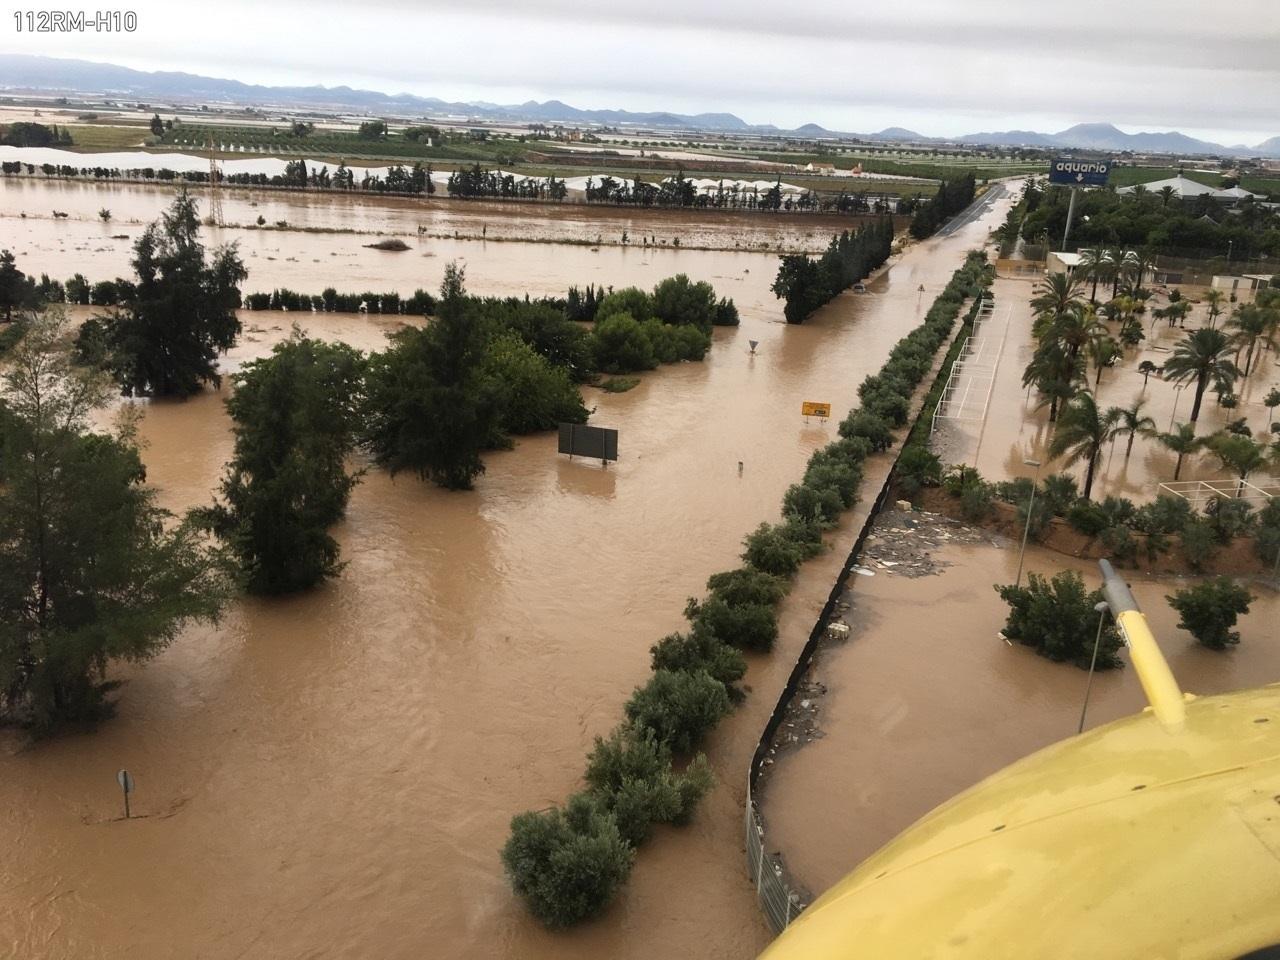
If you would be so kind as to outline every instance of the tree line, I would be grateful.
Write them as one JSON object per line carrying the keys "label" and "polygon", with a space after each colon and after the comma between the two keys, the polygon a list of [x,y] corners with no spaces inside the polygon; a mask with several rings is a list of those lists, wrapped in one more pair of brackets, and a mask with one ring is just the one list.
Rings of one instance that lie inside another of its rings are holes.
{"label": "tree line", "polygon": [[161,650],[190,619],[213,619],[237,588],[272,595],[307,589],[338,573],[342,558],[329,529],[342,515],[361,472],[350,467],[355,452],[392,472],[408,472],[450,489],[467,489],[484,470],[482,455],[517,436],[588,418],[580,387],[602,370],[629,371],[706,354],[711,325],[726,315],[711,286],[677,274],[648,292],[632,288],[593,295],[596,323],[592,331],[567,318],[563,307],[531,300],[468,297],[462,271],[450,263],[428,323],[399,330],[385,350],[371,354],[310,338],[298,332],[232,376],[236,388],[227,401],[236,442],[214,503],[173,519],[155,506],[129,418],[110,434],[92,429],[91,416],[115,393],[183,398],[222,381],[217,360],[239,337],[239,287],[247,275],[233,247],[203,248],[195,202],[184,194],[135,242],[134,274],[117,309],[86,319],[68,351],[69,327],[59,306],[41,304],[36,282],[25,276],[7,251],[0,255],[0,306],[11,319],[0,342],[10,351],[0,409],[0,652],[0,716],[42,731],[107,715],[111,707],[107,665],[119,658],[143,660]]}
{"label": "tree line", "polygon": [[763,523],[743,540],[742,566],[710,576],[704,599],[690,598],[684,612],[688,628],[662,638],[650,648],[651,677],[625,703],[621,721],[606,737],[597,737],[585,765],[582,789],[560,806],[515,815],[501,857],[513,887],[536,917],[550,927],[564,927],[596,916],[607,907],[629,875],[637,852],[657,824],[687,824],[713,780],[708,763],[697,749],[710,731],[744,697],[745,653],[767,653],[778,639],[777,608],[801,564],[823,550],[823,535],[857,499],[866,457],[893,444],[893,430],[907,423],[913,391],[932,367],[934,354],[949,336],[964,300],[992,279],[983,254],[975,253],[957,270],[921,325],[897,343],[885,365],[859,388],[862,403],[839,424],[840,439],[813,453],[802,480],[785,491],[779,523]]}
{"label": "tree line", "polygon": [[785,300],[784,315],[788,323],[801,323],[815,311],[839,294],[865,278],[888,259],[891,253],[894,231],[892,219],[886,217],[864,225],[853,232],[847,231],[833,236],[826,251],[816,260],[804,254],[782,255],[778,273],[771,287],[777,298]]}
{"label": "tree line", "polygon": [[942,180],[935,196],[917,206],[909,228],[912,237],[919,240],[930,236],[952,217],[966,208],[974,201],[976,182],[974,174],[970,172],[961,176]]}
{"label": "tree line", "polygon": [[519,199],[562,201],[568,195],[565,181],[552,175],[544,179],[528,177],[518,178],[514,175],[482,169],[478,163],[469,168],[459,169],[450,174],[446,187],[450,195],[466,198]]}
{"label": "tree line", "polygon": [[0,144],[17,147],[55,147],[70,146],[74,144],[71,134],[66,128],[59,129],[56,124],[49,126],[36,122],[19,121],[0,127]]}

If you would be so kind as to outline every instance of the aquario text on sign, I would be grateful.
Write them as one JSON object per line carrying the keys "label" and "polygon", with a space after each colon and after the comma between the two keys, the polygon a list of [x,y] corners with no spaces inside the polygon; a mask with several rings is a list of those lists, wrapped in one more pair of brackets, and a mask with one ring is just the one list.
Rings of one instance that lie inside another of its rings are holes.
{"label": "aquario text on sign", "polygon": [[1050,167],[1049,183],[1079,186],[1105,186],[1108,180],[1111,164],[1111,160],[1086,160],[1067,157],[1060,157],[1053,160]]}

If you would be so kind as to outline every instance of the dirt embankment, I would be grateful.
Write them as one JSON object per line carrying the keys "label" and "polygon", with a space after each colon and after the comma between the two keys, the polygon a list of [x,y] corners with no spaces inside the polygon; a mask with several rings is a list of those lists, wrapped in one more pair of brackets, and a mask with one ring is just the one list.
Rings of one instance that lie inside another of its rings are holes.
{"label": "dirt embankment", "polygon": [[[1189,562],[1176,536],[1168,538],[1170,547],[1153,558],[1148,554],[1148,536],[1135,532],[1131,533],[1138,549],[1134,558],[1121,558],[1112,554],[1100,540],[1077,531],[1061,518],[1053,518],[1043,536],[1036,540],[1040,545],[1061,554],[1084,559],[1111,559],[1117,566],[1149,574],[1196,575],[1261,576],[1271,573],[1271,567],[1258,556],[1253,538],[1241,537],[1216,548],[1211,558],[1198,569]],[[995,500],[990,517],[980,525],[1020,543],[1024,528],[1019,520],[1017,505]],[[923,510],[939,513],[971,523],[961,512],[959,499],[940,488],[926,488],[914,501]]]}

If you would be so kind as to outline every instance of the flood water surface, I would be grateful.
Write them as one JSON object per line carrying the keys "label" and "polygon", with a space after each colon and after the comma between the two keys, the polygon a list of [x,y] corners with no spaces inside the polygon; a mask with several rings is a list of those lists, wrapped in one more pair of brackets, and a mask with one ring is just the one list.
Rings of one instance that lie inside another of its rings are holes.
{"label": "flood water surface", "polygon": [[[575,788],[593,737],[609,732],[632,688],[648,676],[649,645],[681,625],[680,610],[711,573],[735,565],[742,535],[775,511],[812,450],[835,435],[834,425],[802,420],[801,400],[827,400],[840,412],[855,402],[857,384],[917,320],[963,256],[1005,213],[1001,205],[957,236],[917,246],[863,295],[846,294],[802,327],[787,327],[768,288],[777,259],[751,254],[564,249],[522,244],[470,245],[466,277],[474,293],[556,293],[594,279],[646,285],[681,270],[738,300],[744,324],[718,332],[707,362],[662,368],[625,395],[586,390],[593,423],[619,428],[621,459],[611,467],[560,458],[550,434],[521,440],[513,451],[490,454],[474,492],[452,493],[372,469],[353,493],[347,517],[334,531],[347,564],[338,580],[296,599],[236,601],[219,625],[190,627],[153,663],[120,669],[119,715],[92,732],[28,746],[12,734],[0,742],[0,954],[52,958],[193,957],[751,957],[768,941],[742,864],[741,815],[747,758],[830,582],[800,583],[783,616],[790,626],[774,656],[753,662],[747,681],[755,691],[707,744],[720,781],[687,829],[662,831],[641,851],[629,885],[601,921],[553,935],[531,920],[505,883],[498,857],[512,814],[561,802]],[[149,481],[174,511],[209,502],[232,448],[222,397],[210,391],[185,403],[147,403],[141,429]],[[251,258],[248,289],[434,285],[450,252],[393,260],[367,276],[336,273],[327,257],[333,237],[299,236],[295,263]],[[376,317],[246,314],[247,331],[227,367],[264,353],[298,318],[308,332],[376,348],[393,324]],[[75,268],[52,255],[33,266],[100,277],[123,270],[124,250],[80,250]],[[115,773],[124,767],[135,776],[134,819],[123,822]]]}

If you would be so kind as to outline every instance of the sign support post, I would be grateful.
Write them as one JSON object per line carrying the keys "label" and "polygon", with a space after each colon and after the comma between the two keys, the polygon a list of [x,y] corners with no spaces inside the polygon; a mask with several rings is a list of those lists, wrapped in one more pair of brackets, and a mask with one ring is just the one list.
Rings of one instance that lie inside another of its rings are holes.
{"label": "sign support post", "polygon": [[1065,253],[1068,238],[1072,223],[1076,204],[1077,188],[1073,186],[1069,188],[1070,190],[1070,198],[1069,205],[1062,243],[1062,249]]}

